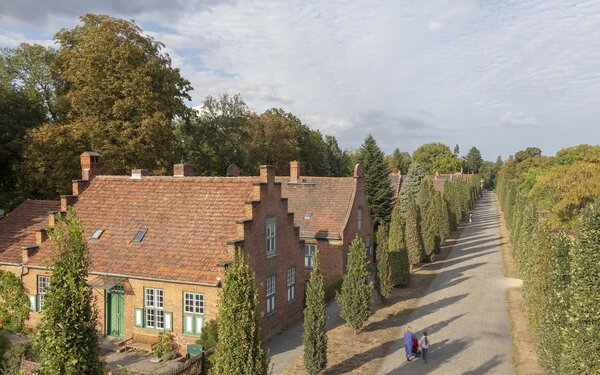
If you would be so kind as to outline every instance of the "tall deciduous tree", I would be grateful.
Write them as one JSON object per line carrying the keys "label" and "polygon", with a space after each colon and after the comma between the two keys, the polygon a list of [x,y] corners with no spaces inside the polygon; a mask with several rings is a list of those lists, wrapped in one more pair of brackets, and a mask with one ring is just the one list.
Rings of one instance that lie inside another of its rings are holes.
{"label": "tall deciduous tree", "polygon": [[392,208],[391,205],[392,193],[390,186],[389,170],[384,158],[384,154],[377,144],[372,135],[368,135],[364,141],[359,151],[359,161],[363,168],[364,178],[364,187],[370,211],[373,217],[376,227],[383,223],[389,223]]}
{"label": "tall deciduous tree", "polygon": [[403,175],[407,174],[411,163],[411,155],[407,152],[401,152],[399,148],[396,148],[391,155],[386,155],[386,160],[391,172],[399,171]]}
{"label": "tall deciduous tree", "polygon": [[373,290],[373,286],[369,279],[369,272],[367,266],[367,259],[365,255],[366,250],[364,244],[361,239],[357,237],[351,243],[348,256],[348,268],[347,272],[344,276],[341,291],[337,295],[337,300],[341,308],[340,316],[354,329],[356,334],[360,330],[371,314],[370,307],[370,302]]}
{"label": "tall deciduous tree", "polygon": [[50,286],[44,300],[42,320],[36,332],[34,346],[38,354],[40,367],[37,373],[51,375],[104,374],[104,364],[100,359],[97,332],[97,313],[94,308],[94,297],[86,282],[89,264],[87,243],[84,237],[82,223],[70,207],[66,216],[57,215],[55,227],[49,228],[48,235],[53,252]]}
{"label": "tall deciduous tree", "polygon": [[412,163],[420,164],[425,170],[427,174],[433,175],[437,172],[444,173],[453,173],[460,170],[461,162],[458,158],[457,154],[453,154],[449,147],[441,143],[430,143],[421,146],[414,151],[412,157]]}
{"label": "tall deciduous tree", "polygon": [[483,159],[482,159],[480,151],[476,147],[472,147],[469,151],[465,157],[465,165],[468,172],[473,173],[479,173],[481,167],[483,163]]}
{"label": "tall deciduous tree", "polygon": [[565,365],[564,373],[575,374],[588,374],[597,373],[600,368],[600,341],[600,294],[597,289],[600,284],[600,199],[596,199],[583,213],[577,228],[577,238],[576,243],[570,255],[570,282],[568,288],[568,294],[571,302],[568,314],[568,320],[566,340],[563,350],[569,353],[569,358]]}
{"label": "tall deciduous tree", "polygon": [[386,301],[391,295],[392,290],[394,286],[392,263],[390,258],[390,254],[388,236],[388,225],[381,225],[378,229],[376,236],[377,242],[377,261],[376,265],[377,269],[377,291],[383,300]]}
{"label": "tall deciduous tree", "polygon": [[214,356],[214,365],[212,375],[228,375],[232,374],[249,375],[263,375],[268,373],[268,361],[260,332],[258,310],[258,298],[256,289],[254,272],[246,262],[241,250],[237,250],[234,261],[228,268],[224,277],[218,319],[218,335],[219,339]]}
{"label": "tall deciduous tree", "polygon": [[0,327],[9,331],[18,332],[22,331],[24,322],[29,318],[29,301],[27,296],[24,291],[23,285],[20,279],[12,272],[0,270],[0,302]]}
{"label": "tall deciduous tree", "polygon": [[304,330],[303,334],[304,356],[304,365],[308,374],[312,375],[317,374],[326,368],[327,362],[327,345],[326,322],[327,320],[323,276],[320,269],[319,251],[317,250],[313,257],[313,266],[306,292],[306,307],[304,311]]}

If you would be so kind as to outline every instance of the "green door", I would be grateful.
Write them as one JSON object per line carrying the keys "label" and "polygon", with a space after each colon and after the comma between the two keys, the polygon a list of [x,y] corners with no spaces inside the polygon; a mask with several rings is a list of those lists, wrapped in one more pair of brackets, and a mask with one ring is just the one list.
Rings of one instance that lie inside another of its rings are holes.
{"label": "green door", "polygon": [[106,334],[109,336],[122,337],[124,333],[124,293],[113,291],[107,291],[106,306]]}

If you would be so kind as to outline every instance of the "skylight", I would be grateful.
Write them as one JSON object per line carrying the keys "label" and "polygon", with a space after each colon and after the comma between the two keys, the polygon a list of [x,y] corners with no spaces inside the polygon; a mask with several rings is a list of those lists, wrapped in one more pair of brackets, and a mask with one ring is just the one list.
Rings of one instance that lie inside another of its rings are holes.
{"label": "skylight", "polygon": [[140,243],[143,239],[147,231],[147,229],[143,228],[138,230],[132,242]]}
{"label": "skylight", "polygon": [[96,229],[91,238],[93,240],[99,240],[104,231],[103,229]]}

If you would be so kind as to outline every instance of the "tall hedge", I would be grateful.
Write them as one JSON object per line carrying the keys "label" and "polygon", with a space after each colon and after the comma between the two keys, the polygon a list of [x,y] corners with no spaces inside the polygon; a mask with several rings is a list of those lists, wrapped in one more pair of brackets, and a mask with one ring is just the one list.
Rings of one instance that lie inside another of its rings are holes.
{"label": "tall hedge", "polygon": [[320,268],[319,251],[317,250],[313,257],[313,266],[306,292],[306,307],[304,311],[304,328],[303,335],[304,357],[304,365],[307,373],[311,375],[317,374],[326,368],[327,364],[327,342],[326,323],[327,319],[323,276]]}
{"label": "tall hedge", "polygon": [[596,199],[583,213],[577,228],[577,237],[575,245],[570,253],[570,280],[567,291],[570,301],[567,330],[563,351],[569,354],[569,358],[564,365],[565,374],[596,374],[600,373],[600,225],[600,199]]}
{"label": "tall hedge", "polygon": [[394,285],[392,265],[390,257],[388,234],[388,227],[385,225],[381,225],[377,232],[377,256],[376,271],[377,269],[376,287],[377,291],[381,298],[385,301],[390,297]]}

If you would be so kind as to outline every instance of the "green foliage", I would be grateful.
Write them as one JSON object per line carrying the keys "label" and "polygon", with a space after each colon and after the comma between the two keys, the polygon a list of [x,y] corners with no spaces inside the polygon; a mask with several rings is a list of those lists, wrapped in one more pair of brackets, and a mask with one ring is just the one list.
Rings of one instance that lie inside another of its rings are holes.
{"label": "green foliage", "polygon": [[577,237],[575,245],[570,253],[570,281],[568,285],[567,292],[570,299],[568,314],[568,323],[565,338],[565,344],[563,350],[569,354],[569,358],[564,365],[565,373],[576,374],[592,374],[600,371],[600,320],[600,293],[598,287],[600,283],[600,199],[596,199],[583,213],[577,228]]}
{"label": "green foliage", "polygon": [[304,311],[304,330],[303,335],[304,357],[304,365],[307,373],[311,375],[319,373],[326,368],[327,362],[327,342],[326,323],[327,319],[323,276],[320,269],[319,252],[317,249],[313,257],[313,267],[307,287],[306,296],[306,307]]}
{"label": "green foliage", "polygon": [[402,184],[397,206],[399,206],[400,212],[403,218],[406,219],[407,215],[407,211],[409,200],[417,200],[417,195],[420,190],[421,185],[425,177],[425,171],[420,165],[416,164],[411,164],[407,175]]}
{"label": "green foliage", "polygon": [[255,276],[253,270],[245,261],[243,253],[238,248],[235,258],[226,271],[220,298],[221,302],[218,318],[218,335],[219,339],[214,356],[214,366],[212,370],[212,375],[227,375],[231,374],[248,375],[256,375],[267,374],[268,368],[268,361],[260,332],[258,306],[258,298],[255,283]]}
{"label": "green foliage", "polygon": [[167,361],[176,357],[173,344],[173,337],[168,333],[164,332],[160,332],[158,338],[156,345],[154,348],[153,353],[154,357],[161,359],[163,361]]}
{"label": "green foliage", "polygon": [[81,221],[77,217],[73,209],[69,208],[66,216],[56,215],[56,226],[48,229],[48,235],[53,253],[51,282],[43,307],[43,318],[35,334],[34,347],[39,356],[40,367],[38,373],[42,375],[104,374],[104,364],[99,358],[99,352],[97,332],[97,313],[94,308],[94,297],[86,282],[89,263],[87,246]]}
{"label": "green foliage", "polygon": [[388,163],[389,169],[391,172],[399,171],[402,176],[407,174],[412,160],[410,154],[407,152],[401,152],[397,147],[391,155],[386,155],[385,158],[386,162]]}
{"label": "green foliage", "polygon": [[325,138],[325,148],[324,153],[325,159],[324,164],[325,176],[341,177],[350,175],[351,173],[348,153],[341,150],[335,137],[328,135]]}
{"label": "green foliage", "polygon": [[441,143],[430,143],[421,146],[414,151],[412,157],[412,162],[421,165],[428,175],[433,175],[437,172],[444,173],[453,173],[460,170],[461,163],[456,154],[452,153],[449,147]]}
{"label": "green foliage", "polygon": [[410,264],[415,265],[421,262],[424,257],[424,248],[421,231],[421,220],[419,207],[414,200],[409,200],[408,211],[406,222],[405,231],[406,246],[410,263]]}
{"label": "green foliage", "polygon": [[480,151],[476,147],[472,147],[469,151],[465,158],[465,165],[468,173],[479,173],[481,167],[483,163],[483,159],[482,159]]}
{"label": "green foliage", "polygon": [[394,207],[388,234],[388,243],[390,267],[392,271],[392,284],[396,286],[407,286],[410,280],[410,270],[409,261],[405,239],[405,220],[402,213],[402,209],[400,203],[397,203]]}
{"label": "green foliage", "polygon": [[446,237],[450,232],[450,224],[448,211],[447,206],[439,192],[435,192],[433,199],[433,204],[435,208],[436,217],[439,240],[438,246],[436,248],[436,252],[439,252],[441,245],[444,241]]}
{"label": "green foliage", "polygon": [[10,342],[0,331],[0,374],[7,375],[22,375],[21,366],[22,360],[37,361],[33,354],[31,342],[19,343],[11,347]]}
{"label": "green foliage", "polygon": [[381,225],[378,229],[376,236],[377,248],[376,255],[377,253],[377,264],[376,262],[377,271],[376,288],[378,293],[385,302],[391,295],[394,285],[392,263],[391,264],[388,236],[388,229],[387,225]]}
{"label": "green foliage", "polygon": [[350,246],[348,258],[348,268],[347,272],[344,276],[341,292],[337,295],[337,300],[341,309],[340,316],[357,332],[360,330],[371,314],[370,307],[370,302],[373,290],[373,286],[369,279],[369,275],[367,260],[365,256],[365,247],[363,241],[357,237],[352,242]]}
{"label": "green foliage", "polygon": [[567,294],[567,287],[570,281],[569,268],[569,252],[572,246],[571,240],[565,233],[561,232],[554,241],[552,249],[554,255],[549,258],[552,262],[548,279],[548,285],[544,300],[544,308],[541,325],[539,331],[537,349],[540,364],[547,373],[551,375],[557,375],[561,374],[561,359],[563,355],[562,350],[565,340],[565,334],[569,334],[563,327],[568,320],[569,302],[570,300]]}
{"label": "green foliage", "polygon": [[207,322],[202,329],[200,337],[196,342],[197,344],[201,344],[204,350],[208,350],[213,348],[217,346],[218,342],[218,320],[214,319]]}
{"label": "green foliage", "polygon": [[343,275],[332,276],[327,278],[324,282],[325,301],[327,303],[334,299],[337,294],[341,289],[343,281]]}
{"label": "green foliage", "polygon": [[420,223],[424,254],[426,259],[432,259],[434,253],[438,251],[441,243],[440,232],[434,197],[436,193],[433,186],[433,181],[430,179],[425,179],[422,183],[417,198],[417,202],[419,206],[419,210],[422,214]]}
{"label": "green foliage", "polygon": [[24,321],[28,319],[29,313],[29,301],[22,284],[19,278],[11,272],[0,270],[0,329],[5,329],[14,332],[19,332],[23,330]]}
{"label": "green foliage", "polygon": [[390,182],[388,165],[385,161],[383,151],[380,149],[372,135],[368,135],[359,151],[359,161],[363,168],[364,180],[364,188],[370,211],[376,228],[379,224],[389,223],[392,209],[391,205],[392,193],[390,189]]}
{"label": "green foliage", "polygon": [[539,148],[535,147],[528,147],[524,150],[520,151],[515,154],[515,160],[517,163],[527,160],[525,159],[533,158],[537,156],[541,156],[541,151]]}

